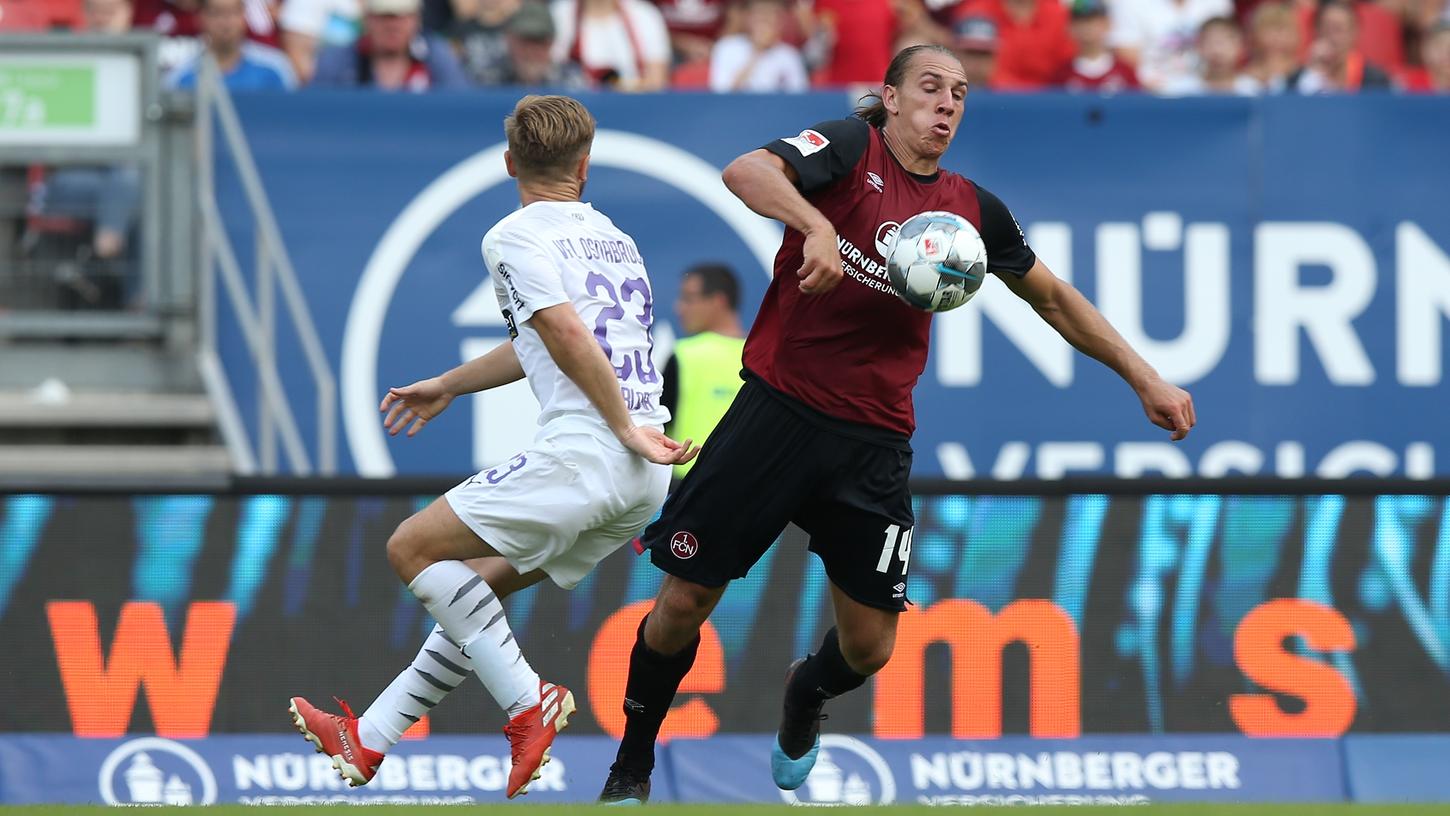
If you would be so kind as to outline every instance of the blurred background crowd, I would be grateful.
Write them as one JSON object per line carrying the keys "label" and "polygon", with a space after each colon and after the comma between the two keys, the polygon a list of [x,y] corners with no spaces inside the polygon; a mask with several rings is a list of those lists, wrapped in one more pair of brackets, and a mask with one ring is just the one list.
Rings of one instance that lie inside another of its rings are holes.
{"label": "blurred background crowd", "polygon": [[1056,89],[1103,93],[1140,91],[1168,95],[1360,92],[1386,88],[1415,93],[1450,93],[1450,0],[549,0],[125,0],[0,0],[0,31],[155,31],[167,37],[161,60],[170,86],[184,88],[195,82],[197,58],[204,48],[215,54],[232,91],[310,87],[367,87],[408,92],[473,87],[515,86],[636,91],[784,92],[878,84],[894,51],[924,42],[946,44],[960,53],[975,91],[1022,92]]}

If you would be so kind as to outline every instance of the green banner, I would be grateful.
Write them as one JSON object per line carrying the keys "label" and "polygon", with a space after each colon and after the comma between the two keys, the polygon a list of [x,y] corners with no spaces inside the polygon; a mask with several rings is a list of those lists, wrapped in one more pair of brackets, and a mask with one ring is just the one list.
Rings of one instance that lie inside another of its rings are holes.
{"label": "green banner", "polygon": [[96,71],[93,65],[62,65],[6,64],[0,60],[0,130],[27,130],[47,128],[91,128],[96,126]]}

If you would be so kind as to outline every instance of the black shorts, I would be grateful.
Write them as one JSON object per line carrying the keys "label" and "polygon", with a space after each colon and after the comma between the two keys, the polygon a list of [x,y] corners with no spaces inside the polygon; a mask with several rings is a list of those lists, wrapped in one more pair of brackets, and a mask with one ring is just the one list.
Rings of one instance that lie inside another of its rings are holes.
{"label": "black shorts", "polygon": [[905,438],[826,416],[748,375],[746,382],[702,450],[699,460],[665,504],[660,518],[648,527],[642,539],[655,565],[667,573],[704,586],[717,587],[744,576],[792,521],[810,536],[809,549],[821,558],[830,581],[858,603],[892,611],[903,611],[913,517],[909,488],[912,454]]}

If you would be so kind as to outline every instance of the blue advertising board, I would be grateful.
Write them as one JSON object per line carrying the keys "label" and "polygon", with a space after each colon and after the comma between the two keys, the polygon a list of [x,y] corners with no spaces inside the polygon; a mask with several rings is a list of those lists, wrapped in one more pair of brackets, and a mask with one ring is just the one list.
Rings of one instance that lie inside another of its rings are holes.
{"label": "blue advertising board", "polygon": [[[942,738],[888,742],[837,734],[825,734],[816,767],[798,791],[781,791],[772,783],[769,767],[770,734],[672,741],[658,748],[651,801],[857,805],[897,803],[945,805],[1133,805],[1154,802],[1339,802],[1347,797],[1338,740],[1255,740],[1231,736],[1097,737],[1074,740],[1005,739],[975,742]],[[333,770],[330,758],[314,753],[295,735],[217,735],[189,741],[138,735],[121,739],[87,739],[52,734],[0,736],[0,804],[87,803],[118,805],[452,804],[501,803],[510,764],[502,736],[438,736],[397,745],[368,786],[349,789]],[[562,803],[594,801],[613,761],[616,744],[612,738],[561,736],[524,802]]]}
{"label": "blue advertising board", "polygon": [[[368,786],[350,789],[333,768],[329,757],[316,753],[296,735],[226,735],[187,741],[143,735],[119,739],[87,739],[52,734],[12,735],[0,736],[0,804],[87,803],[116,805],[301,804],[460,804],[507,801],[504,792],[510,766],[508,744],[502,735],[437,736],[421,741],[405,741],[396,746]],[[561,736],[539,778],[530,785],[526,802],[593,802],[614,758],[616,745],[609,737],[575,737]],[[669,778],[655,784],[654,795],[660,802],[674,799]]]}
{"label": "blue advertising board", "polygon": [[[1112,372],[1072,350],[995,280],[968,306],[936,318],[932,356],[917,390],[916,476],[1056,477],[1079,472],[1120,475],[1443,475],[1450,472],[1446,427],[1430,420],[1444,410],[1444,322],[1450,311],[1450,223],[1442,216],[1450,164],[1436,160],[1450,126],[1447,101],[1396,97],[1224,99],[1080,98],[1047,95],[971,98],[961,132],[943,163],[995,192],[1013,209],[1041,259],[1083,291],[1163,375],[1194,393],[1200,427],[1176,446],[1146,421],[1133,394]],[[478,251],[482,234],[518,203],[502,163],[502,119],[516,101],[513,94],[390,96],[315,93],[237,99],[269,195],[340,383],[341,470],[365,475],[465,473],[504,459],[529,442],[536,404],[522,383],[460,403],[414,439],[386,439],[375,410],[384,388],[433,375],[504,341],[507,335]],[[849,111],[852,100],[840,94],[745,96],[585,96],[599,126],[586,198],[638,240],[655,287],[657,352],[668,353],[676,332],[668,322],[681,271],[695,262],[723,260],[743,278],[747,323],[763,292],[781,228],[747,211],[719,182],[719,172],[735,155]],[[244,415],[255,405],[255,385],[235,330],[226,330],[223,351]],[[252,245],[236,176],[222,162],[218,191],[238,247]],[[280,341],[284,380],[297,395],[310,394],[302,357],[286,332]],[[304,433],[311,436],[309,402],[298,396]]]}
{"label": "blue advertising board", "polygon": [[1450,761],[1450,738],[1443,734],[1378,734],[1347,737],[1343,741],[1345,760],[1345,780],[1354,801],[1390,803],[1450,801],[1450,780],[1444,771]]}
{"label": "blue advertising board", "polygon": [[791,804],[839,805],[904,804],[992,806],[1088,805],[1139,805],[1154,802],[1341,801],[1346,797],[1335,740],[1257,740],[1225,736],[1099,737],[1065,740],[1007,738],[985,741],[933,738],[905,741],[875,740],[824,733],[817,762],[806,782],[796,791],[780,791],[772,782],[769,765],[772,735],[718,736],[705,741],[675,741],[668,746],[674,781],[682,802],[783,802]]}

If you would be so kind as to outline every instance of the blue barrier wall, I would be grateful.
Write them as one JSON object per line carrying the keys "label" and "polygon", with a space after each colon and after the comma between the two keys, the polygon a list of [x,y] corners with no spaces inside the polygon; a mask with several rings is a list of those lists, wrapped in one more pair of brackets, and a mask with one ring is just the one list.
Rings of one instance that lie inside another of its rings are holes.
{"label": "blue barrier wall", "polygon": [[[652,801],[859,805],[897,803],[984,805],[1133,805],[1154,802],[1338,802],[1347,799],[1340,740],[1256,740],[1230,736],[1106,737],[1061,741],[1009,738],[987,742],[940,739],[885,741],[826,734],[815,770],[798,791],[781,791],[770,781],[770,735],[719,736],[703,740],[676,740],[657,748],[657,768],[652,779]],[[150,737],[90,740],[58,735],[0,736],[0,804],[97,803],[116,805],[177,804],[456,804],[502,801],[509,761],[503,737],[495,734],[431,738],[398,744],[369,786],[349,790],[325,758],[296,736],[233,735],[181,741]],[[609,737],[580,737],[562,735],[527,798],[532,803],[589,802],[596,798],[618,746]],[[1444,798],[1443,789],[1423,784],[1398,801]]]}
{"label": "blue barrier wall", "polygon": [[[995,281],[971,305],[936,320],[933,356],[918,388],[917,476],[1057,476],[1068,472],[1306,475],[1450,473],[1445,426],[1428,421],[1445,403],[1443,323],[1450,312],[1450,226],[1442,212],[1450,165],[1437,158],[1450,125],[1447,100],[1388,97],[1164,100],[986,96],[969,100],[965,124],[944,164],[990,187],[1012,207],[1044,261],[1083,290],[1165,375],[1192,388],[1201,426],[1176,447],[1144,419],[1132,393],[1104,368],[1075,354]],[[517,204],[497,156],[512,95],[385,96],[309,93],[238,99],[257,160],[330,356],[342,375],[343,471],[370,474],[469,472],[528,443],[535,406],[523,387],[460,404],[412,441],[384,440],[374,414],[382,389],[436,373],[506,337],[478,254],[486,228]],[[744,211],[718,182],[718,169],[741,152],[849,110],[849,98],[822,93],[798,97],[588,96],[601,128],[587,197],[636,238],[650,266],[659,304],[674,300],[679,271],[696,260],[723,259],[743,272],[750,311],[762,293],[779,228]],[[310,388],[294,338],[284,333],[281,348],[306,435],[312,435]],[[248,423],[256,393],[235,332],[227,330],[224,351]],[[224,165],[218,179],[225,213],[242,213],[236,177]],[[233,236],[249,247],[246,218],[236,217]],[[674,332],[660,321],[658,346],[667,350]]]}

